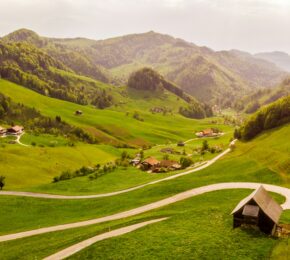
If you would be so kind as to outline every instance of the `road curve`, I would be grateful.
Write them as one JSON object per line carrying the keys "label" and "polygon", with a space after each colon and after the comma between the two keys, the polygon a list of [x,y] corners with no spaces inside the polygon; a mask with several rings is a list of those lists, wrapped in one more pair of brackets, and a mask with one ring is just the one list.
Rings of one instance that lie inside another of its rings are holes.
{"label": "road curve", "polygon": [[58,260],[66,258],[86,248],[99,241],[110,238],[122,235],[131,232],[148,225],[168,219],[166,218],[158,218],[160,219],[156,219],[139,223],[121,228],[108,232],[101,234],[78,243],[62,250],[54,254],[43,259],[44,260]]}
{"label": "road curve", "polygon": [[222,183],[214,184],[192,189],[175,195],[156,202],[151,203],[137,208],[122,212],[107,216],[89,220],[67,224],[60,225],[42,228],[18,233],[0,236],[0,242],[12,240],[46,233],[55,231],[59,231],[74,228],[80,227],[116,220],[133,216],[152,210],[165,206],[202,194],[209,192],[214,191],[229,189],[256,189],[262,185],[270,192],[274,192],[281,195],[285,197],[285,201],[283,205],[281,205],[284,210],[290,209],[290,189],[278,186],[258,183],[236,182],[231,183]]}
{"label": "road curve", "polygon": [[179,177],[195,172],[202,170],[208,167],[213,164],[222,157],[231,151],[230,147],[217,156],[198,167],[181,173],[177,174],[161,179],[157,180],[137,186],[119,191],[101,194],[87,195],[75,195],[77,196],[69,195],[60,195],[52,194],[38,193],[30,192],[8,191],[0,191],[0,195],[18,196],[31,197],[37,198],[56,199],[91,199],[95,198],[108,197],[117,195],[140,189],[144,187],[165,181],[178,178]]}

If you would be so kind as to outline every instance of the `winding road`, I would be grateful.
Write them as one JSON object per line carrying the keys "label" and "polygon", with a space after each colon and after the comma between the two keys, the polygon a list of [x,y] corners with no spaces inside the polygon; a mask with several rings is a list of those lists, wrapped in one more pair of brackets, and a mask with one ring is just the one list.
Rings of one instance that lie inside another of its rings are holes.
{"label": "winding road", "polygon": [[107,216],[79,222],[48,227],[27,231],[11,234],[0,236],[0,242],[23,238],[46,233],[51,232],[65,230],[73,228],[82,227],[95,224],[116,220],[133,216],[156,209],[165,206],[199,195],[209,192],[228,189],[256,189],[262,185],[269,191],[279,194],[285,197],[285,202],[281,205],[284,210],[290,209],[290,189],[278,186],[266,184],[257,183],[237,182],[233,182],[229,183],[222,183],[214,184],[192,189],[158,201],[137,208],[122,212]]}
{"label": "winding road", "polygon": [[108,232],[101,234],[83,241],[69,247],[54,254],[43,259],[44,260],[58,260],[66,258],[82,250],[87,247],[88,247],[97,242],[105,239],[114,237],[122,235],[136,230],[148,225],[168,219],[166,218],[159,218],[161,219],[156,219],[128,226],[121,228]]}
{"label": "winding road", "polygon": [[[114,196],[143,188],[149,185],[151,185],[162,182],[170,180],[202,170],[208,167],[213,164],[222,157],[231,151],[230,147],[224,151],[212,159],[199,166],[196,168],[177,174],[161,179],[157,180],[144,184],[130,188],[119,191],[101,194],[87,195],[78,195],[74,196],[70,195],[60,195],[52,194],[38,193],[30,192],[8,191],[0,191],[0,195],[22,196],[27,197],[43,198],[50,199],[89,199]],[[235,141],[234,139],[233,144]]]}

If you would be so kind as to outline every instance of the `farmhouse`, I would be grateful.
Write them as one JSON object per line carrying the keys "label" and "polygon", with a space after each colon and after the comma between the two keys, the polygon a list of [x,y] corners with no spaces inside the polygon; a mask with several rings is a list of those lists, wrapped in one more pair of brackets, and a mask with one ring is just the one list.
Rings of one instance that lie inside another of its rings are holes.
{"label": "farmhouse", "polygon": [[152,171],[155,172],[163,172],[169,170],[176,170],[181,169],[181,165],[177,162],[172,160],[163,160],[158,163],[158,164],[153,167]]}
{"label": "farmhouse", "polygon": [[0,126],[0,136],[4,135],[6,133],[6,129]]}
{"label": "farmhouse", "polygon": [[207,129],[200,131],[202,132],[197,132],[196,135],[198,137],[210,137],[215,136],[218,134],[214,132],[213,129],[209,128],[211,129]]}
{"label": "farmhouse", "polygon": [[155,166],[157,166],[160,162],[156,159],[154,157],[150,157],[146,159],[141,163],[142,165],[143,170],[147,170],[151,169]]}
{"label": "farmhouse", "polygon": [[7,129],[7,134],[16,135],[18,135],[22,133],[24,129],[24,128],[25,127],[16,125],[14,126],[13,126]]}
{"label": "farmhouse", "polygon": [[263,232],[267,234],[274,234],[276,230],[282,210],[281,206],[274,200],[264,188],[265,187],[261,186],[247,197],[240,202],[232,212],[233,218],[233,227],[235,228],[243,225],[250,226],[255,226],[259,228]]}

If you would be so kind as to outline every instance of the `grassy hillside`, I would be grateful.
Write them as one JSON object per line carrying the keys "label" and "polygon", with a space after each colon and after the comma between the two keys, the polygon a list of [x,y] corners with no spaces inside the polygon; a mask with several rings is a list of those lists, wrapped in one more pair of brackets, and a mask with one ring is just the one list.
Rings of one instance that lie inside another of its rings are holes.
{"label": "grassy hillside", "polygon": [[[125,89],[124,99],[118,102],[122,103],[112,109],[99,110],[91,106],[84,106],[47,97],[17,85],[4,80],[0,80],[0,92],[10,97],[13,101],[25,104],[26,106],[36,108],[43,115],[53,118],[57,116],[61,116],[62,120],[69,124],[80,127],[87,131],[94,136],[101,142],[112,143],[110,144],[127,143],[133,145],[141,145],[153,143],[163,143],[170,140],[190,139],[193,134],[192,130],[194,126],[201,123],[199,121],[185,118],[174,113],[165,115],[159,113],[153,114],[148,110],[157,106],[169,106],[174,110],[178,108],[180,104],[187,104],[183,101],[178,99],[166,91],[162,97],[150,99],[151,93],[132,93],[128,94],[129,98],[126,98],[126,91]],[[136,111],[144,121],[137,120],[133,117]],[[205,127],[210,124],[211,118],[201,122]],[[82,116],[77,116],[73,113],[78,110],[84,111]],[[139,99],[131,99],[129,95],[139,96]],[[142,99],[145,95],[149,98]]]}
{"label": "grassy hillside", "polygon": [[[234,191],[222,191],[206,194],[193,198],[131,218],[82,228],[46,234],[21,240],[2,243],[0,251],[4,259],[16,258],[21,253],[27,252],[27,257],[43,257],[84,239],[105,231],[154,217],[169,216],[169,220],[124,236],[100,242],[74,256],[75,259],[84,259],[89,258],[93,255],[105,254],[107,258],[113,258],[117,255],[135,257],[134,250],[130,250],[132,245],[140,250],[144,256],[152,256],[152,252],[160,257],[168,257],[168,252],[174,250],[179,258],[189,258],[193,255],[199,258],[213,257],[221,258],[234,256],[238,259],[245,259],[250,255],[260,259],[267,258],[271,253],[273,249],[280,241],[264,235],[258,232],[239,229],[232,230],[232,219],[230,213],[237,203],[251,191],[236,190]],[[173,180],[161,183],[128,193],[109,198],[75,201],[47,200],[41,199],[9,197],[0,197],[1,207],[6,214],[0,214],[1,223],[5,223],[9,220],[9,225],[2,226],[0,232],[2,234],[57,224],[72,222],[115,213],[161,199],[188,189],[212,183],[232,181],[249,181],[270,183],[290,187],[289,178],[285,178],[285,174],[289,174],[289,145],[285,136],[290,130],[290,124],[264,133],[253,141],[244,143],[238,142],[234,151],[223,159],[205,170]],[[289,211],[283,213],[281,221],[286,223],[290,220]],[[281,203],[283,198],[274,196]],[[35,245],[32,249],[26,250],[30,245]],[[143,239],[149,236],[153,239]]]}

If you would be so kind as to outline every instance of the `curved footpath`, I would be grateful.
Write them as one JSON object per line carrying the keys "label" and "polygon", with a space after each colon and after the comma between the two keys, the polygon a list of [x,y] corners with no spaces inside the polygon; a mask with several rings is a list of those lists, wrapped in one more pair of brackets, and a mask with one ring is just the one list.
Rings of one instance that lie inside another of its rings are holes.
{"label": "curved footpath", "polygon": [[156,219],[128,226],[108,232],[101,234],[83,241],[64,249],[54,254],[43,259],[44,260],[58,260],[66,258],[88,247],[97,242],[105,239],[114,237],[122,235],[136,230],[148,225],[162,221],[168,219],[166,218],[159,218],[161,219]]}
{"label": "curved footpath", "polygon": [[[70,195],[61,195],[49,194],[39,193],[29,192],[7,191],[0,191],[0,195],[22,196],[29,197],[41,198],[52,199],[89,199],[105,197],[113,196],[143,188],[144,187],[165,181],[178,178],[179,177],[195,172],[202,170],[208,167],[213,164],[222,157],[231,151],[230,147],[220,154],[198,167],[181,173],[177,174],[161,179],[157,180],[137,186],[123,190],[119,191],[101,194],[87,195],[78,195],[74,196]],[[233,143],[234,144],[236,140],[234,140]]]}
{"label": "curved footpath", "polygon": [[231,183],[219,183],[192,189],[175,195],[156,202],[151,203],[134,209],[99,218],[78,222],[48,227],[33,230],[6,235],[0,236],[0,242],[23,238],[41,234],[51,232],[58,231],[101,223],[116,220],[133,216],[159,208],[165,206],[202,194],[213,191],[228,189],[256,189],[262,185],[269,191],[279,194],[285,197],[285,201],[283,205],[281,205],[284,210],[290,209],[290,189],[278,186],[266,184],[257,183],[237,182]]}

